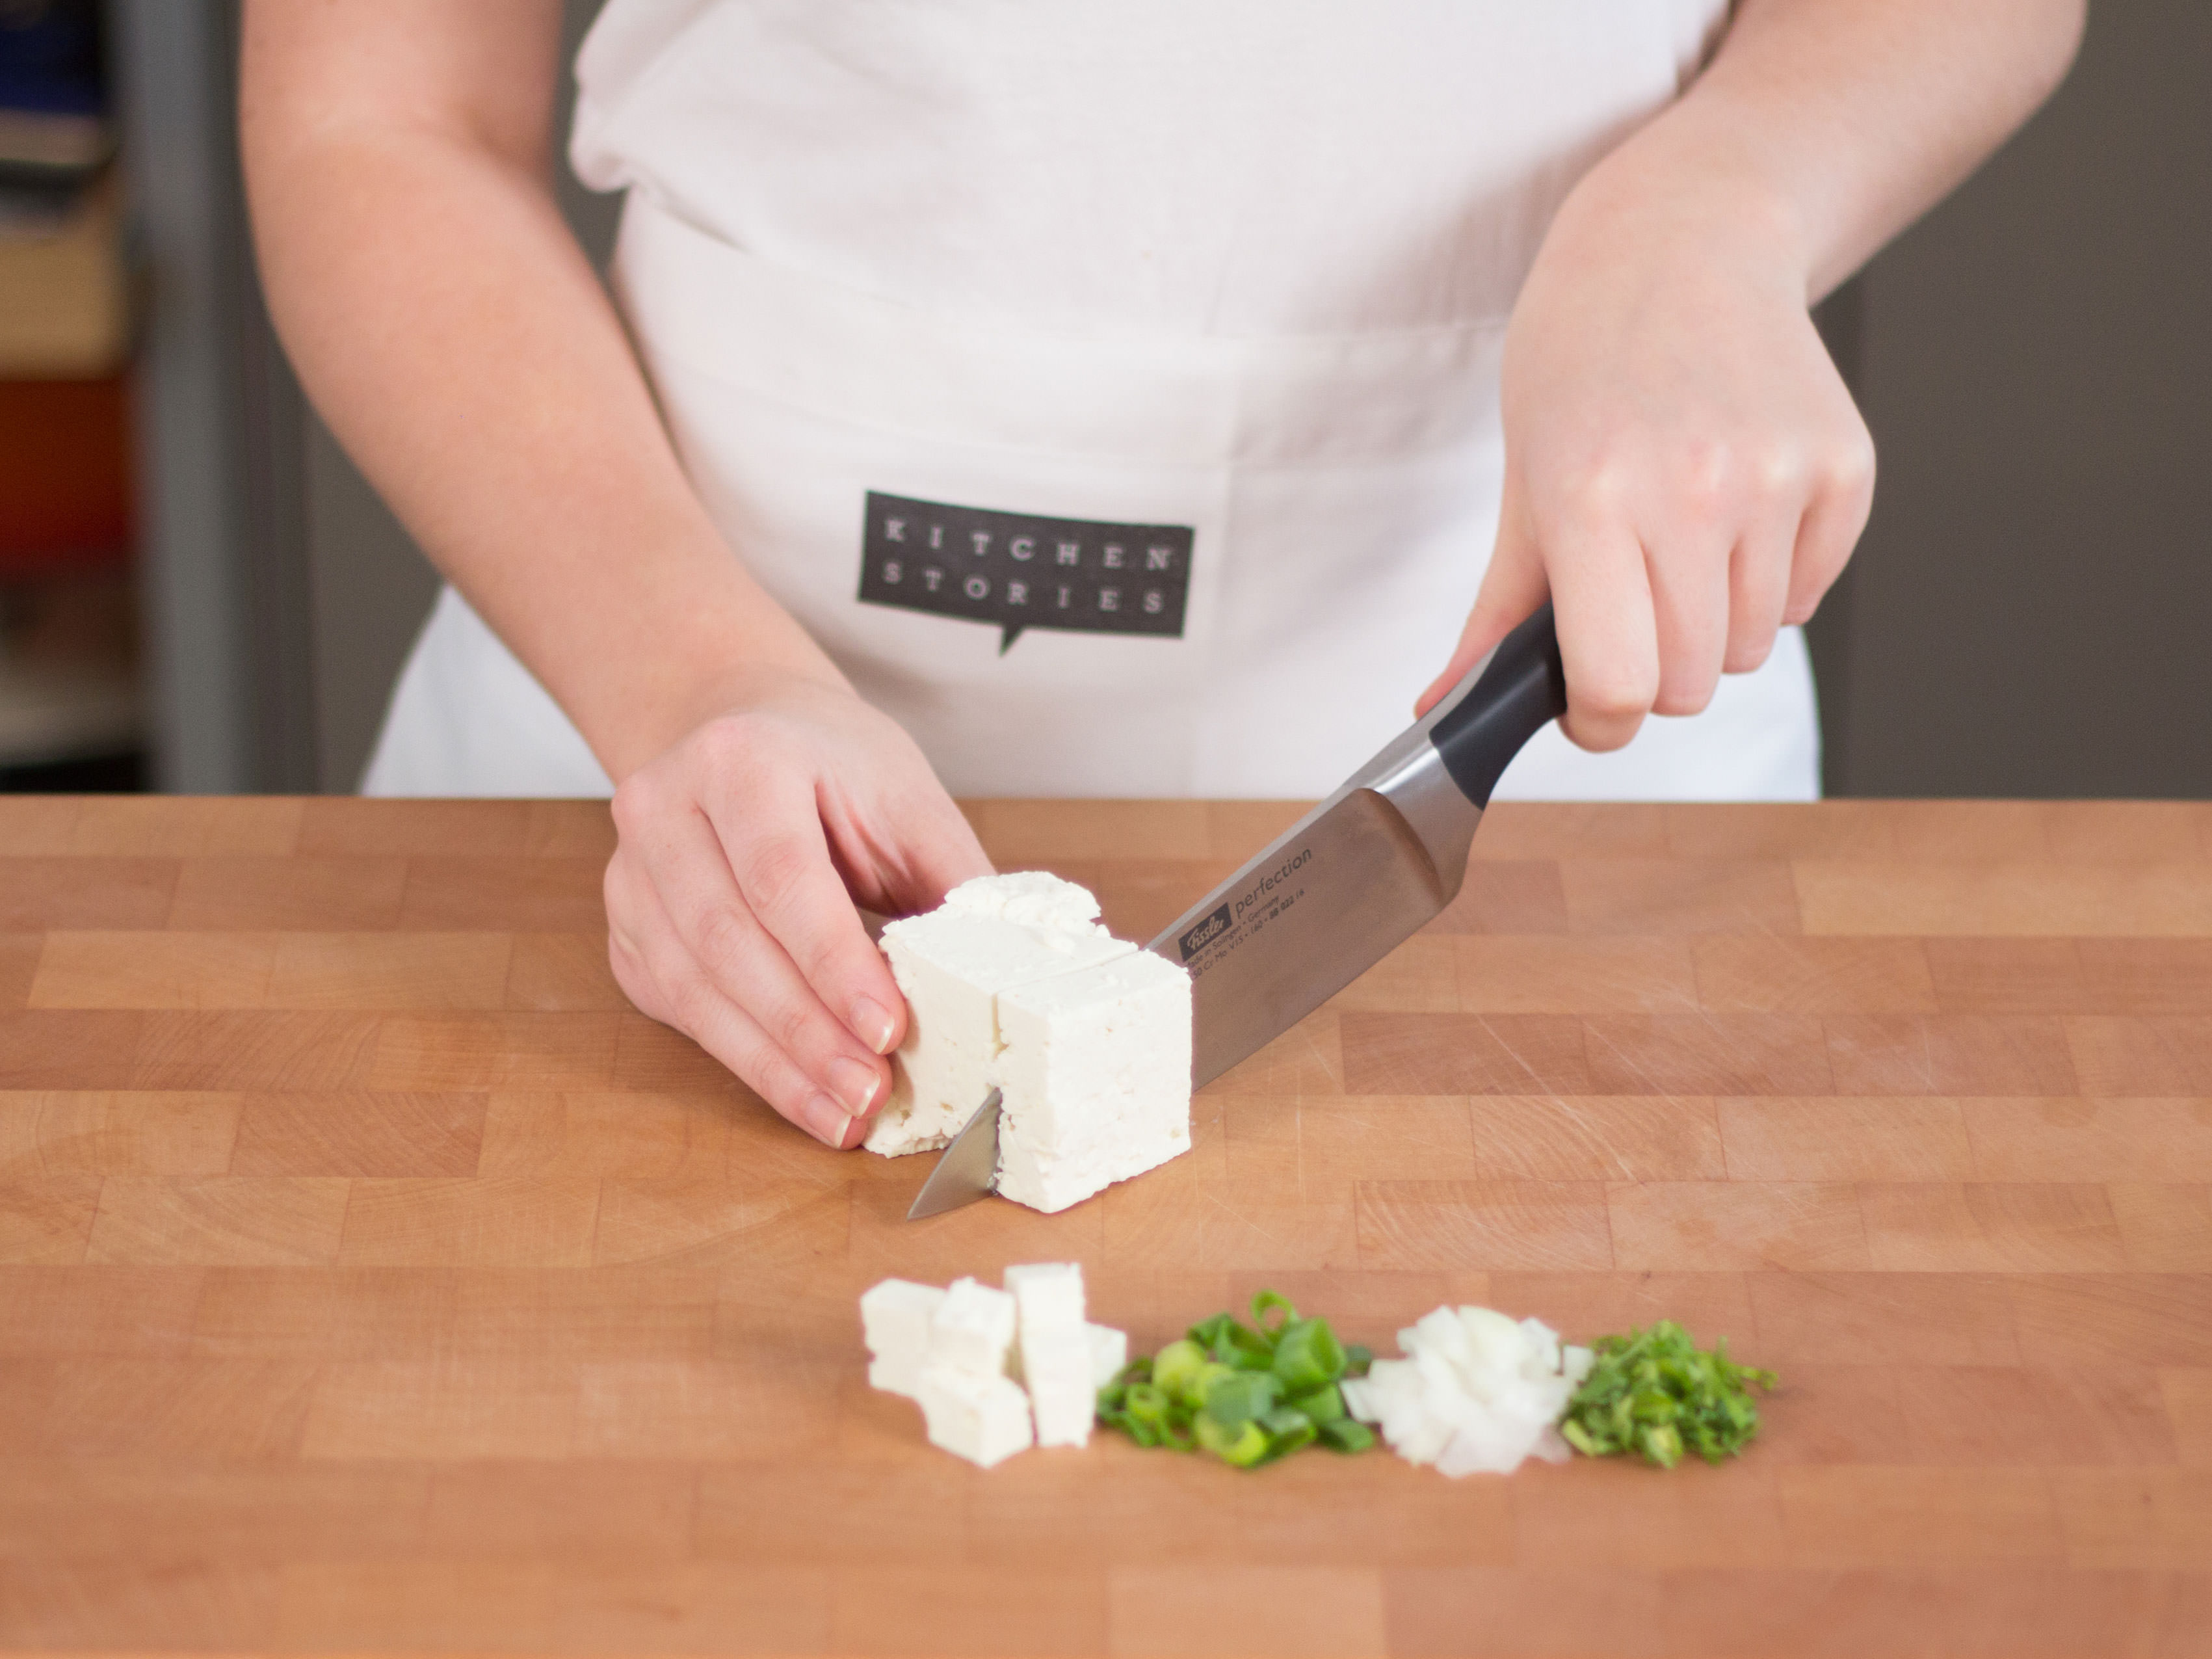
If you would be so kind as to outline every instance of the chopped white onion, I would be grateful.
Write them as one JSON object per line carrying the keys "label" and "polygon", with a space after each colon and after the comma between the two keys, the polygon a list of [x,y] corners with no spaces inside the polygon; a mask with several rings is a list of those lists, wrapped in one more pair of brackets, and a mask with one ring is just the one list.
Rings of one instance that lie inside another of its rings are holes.
{"label": "chopped white onion", "polygon": [[1404,1358],[1376,1360],[1366,1377],[1342,1384],[1346,1407],[1354,1417],[1375,1424],[1400,1455],[1454,1477],[1480,1472],[1510,1473],[1529,1455],[1558,1462],[1571,1455],[1554,1427],[1592,1363],[1591,1351],[1560,1343],[1557,1333],[1534,1318],[1517,1322],[1492,1310],[1473,1307],[1437,1309],[1398,1334]]}

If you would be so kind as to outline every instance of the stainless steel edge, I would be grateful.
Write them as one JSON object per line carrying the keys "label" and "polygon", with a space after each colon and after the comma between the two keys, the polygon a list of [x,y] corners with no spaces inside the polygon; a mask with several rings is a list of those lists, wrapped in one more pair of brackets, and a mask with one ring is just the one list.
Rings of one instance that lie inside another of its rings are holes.
{"label": "stainless steel edge", "polygon": [[[1457,896],[1481,811],[1455,785],[1431,737],[1435,724],[1470,690],[1488,665],[1476,665],[1431,713],[1397,736],[1339,788],[1176,920],[1146,948],[1192,970],[1194,980],[1193,1085],[1201,1086],[1270,1041],[1386,954]],[[1247,951],[1252,934],[1277,922],[1269,946]],[[1296,872],[1311,864],[1311,873],[1300,882]]]}
{"label": "stainless steel edge", "polygon": [[959,1133],[949,1143],[909,1208],[906,1219],[915,1220],[942,1213],[988,1196],[994,1188],[998,1164],[998,1135],[1002,1092],[994,1087]]}
{"label": "stainless steel edge", "polygon": [[1193,905],[1146,945],[1149,951],[1176,959],[1169,948],[1190,927],[1304,835],[1347,796],[1358,790],[1370,789],[1392,804],[1425,848],[1449,902],[1463,884],[1467,857],[1483,810],[1468,799],[1452,780],[1429,733],[1471,690],[1489,666],[1494,650],[1475,664],[1437,704],[1382,748],[1332,793]]}

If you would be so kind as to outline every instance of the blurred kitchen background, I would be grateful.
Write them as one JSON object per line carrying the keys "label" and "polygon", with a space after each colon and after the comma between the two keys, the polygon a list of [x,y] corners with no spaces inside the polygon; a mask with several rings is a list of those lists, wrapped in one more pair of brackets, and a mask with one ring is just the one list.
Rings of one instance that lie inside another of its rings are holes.
{"label": "blurred kitchen background", "polygon": [[[248,248],[234,132],[237,0],[0,0],[0,789],[344,793],[356,786],[397,666],[435,592],[431,570],[303,403],[264,314]],[[1823,327],[1874,428],[1881,461],[1875,513],[1857,560],[1814,625],[1832,795],[2212,796],[2212,6],[2201,0],[2103,0],[2073,78],[2020,138],[1824,308]],[[579,191],[563,173],[565,206],[595,255],[611,243],[614,203]],[[572,40],[598,0],[569,0]]]}

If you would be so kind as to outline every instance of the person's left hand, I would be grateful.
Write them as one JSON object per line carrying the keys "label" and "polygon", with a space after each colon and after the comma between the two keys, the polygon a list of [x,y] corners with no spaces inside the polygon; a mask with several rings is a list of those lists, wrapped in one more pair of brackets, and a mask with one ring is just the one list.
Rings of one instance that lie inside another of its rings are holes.
{"label": "person's left hand", "polygon": [[1649,185],[1586,182],[1558,216],[1507,328],[1501,392],[1507,455],[1500,526],[1490,566],[1452,661],[1419,699],[1423,714],[1548,594],[1553,600],[1569,692],[1566,733],[1586,750],[1615,750],[1632,738],[1647,714],[1691,715],[1706,708],[1722,673],[1753,671],[1768,658],[1780,625],[1803,622],[1843,568],[1869,516],[1875,466],[1871,438],[1808,314],[1805,269],[1777,226],[1750,223],[1686,185],[1671,193]]}

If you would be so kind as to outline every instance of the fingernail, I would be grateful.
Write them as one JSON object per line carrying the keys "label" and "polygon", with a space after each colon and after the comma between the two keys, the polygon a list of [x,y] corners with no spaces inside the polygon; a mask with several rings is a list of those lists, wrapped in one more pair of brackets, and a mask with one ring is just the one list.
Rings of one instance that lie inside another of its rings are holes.
{"label": "fingernail", "polygon": [[801,1111],[802,1121],[808,1131],[829,1146],[842,1148],[851,1121],[850,1115],[826,1094],[817,1094],[806,1103]]}
{"label": "fingernail", "polygon": [[857,1000],[853,1006],[851,1025],[855,1034],[878,1054],[886,1054],[891,1048],[895,1024],[890,1013],[872,1000],[864,997]]}
{"label": "fingernail", "polygon": [[854,1116],[865,1115],[869,1109],[881,1081],[875,1069],[853,1059],[841,1056],[830,1063],[828,1078],[837,1097],[844,1103],[845,1112]]}

